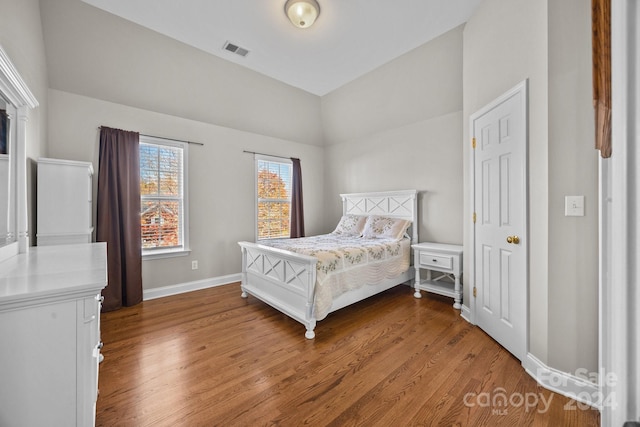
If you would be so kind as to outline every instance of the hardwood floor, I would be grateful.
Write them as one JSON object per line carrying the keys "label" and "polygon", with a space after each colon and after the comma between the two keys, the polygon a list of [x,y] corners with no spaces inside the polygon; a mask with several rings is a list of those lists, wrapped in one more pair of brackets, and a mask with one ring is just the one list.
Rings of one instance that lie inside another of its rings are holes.
{"label": "hardwood floor", "polygon": [[315,341],[305,339],[303,326],[254,298],[242,299],[238,283],[145,302],[137,306],[102,315],[103,362],[100,366],[97,426],[258,426],[262,425],[311,426],[599,426],[599,413],[540,387],[523,369],[519,362],[478,328],[467,323],[452,306],[450,299],[425,294],[421,300],[413,298],[410,287],[400,286],[332,314],[317,324]]}

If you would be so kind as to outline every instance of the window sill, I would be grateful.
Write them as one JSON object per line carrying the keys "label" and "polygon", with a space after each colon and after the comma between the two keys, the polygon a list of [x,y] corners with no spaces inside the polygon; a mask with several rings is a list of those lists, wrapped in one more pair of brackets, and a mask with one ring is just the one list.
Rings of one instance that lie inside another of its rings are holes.
{"label": "window sill", "polygon": [[159,259],[186,256],[190,255],[191,251],[190,249],[181,249],[179,250],[159,250],[151,252],[143,253],[142,258],[143,261]]}

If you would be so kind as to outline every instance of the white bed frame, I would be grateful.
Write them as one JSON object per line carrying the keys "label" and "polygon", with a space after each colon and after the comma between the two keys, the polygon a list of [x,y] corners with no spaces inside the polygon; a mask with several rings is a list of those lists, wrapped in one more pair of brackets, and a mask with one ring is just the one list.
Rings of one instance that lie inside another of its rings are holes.
{"label": "white bed frame", "polygon": [[[316,336],[314,331],[317,321],[314,310],[317,258],[304,255],[251,242],[239,242],[242,254],[242,297],[247,298],[249,293],[306,326],[305,338],[312,339]],[[403,190],[386,192],[341,194],[343,205],[343,214],[360,215],[364,216],[373,215],[407,219],[413,221],[410,230],[413,244],[418,242],[417,190]],[[396,277],[374,285],[367,285],[341,295],[333,301],[330,313],[413,279],[416,270],[409,268],[406,272]]]}

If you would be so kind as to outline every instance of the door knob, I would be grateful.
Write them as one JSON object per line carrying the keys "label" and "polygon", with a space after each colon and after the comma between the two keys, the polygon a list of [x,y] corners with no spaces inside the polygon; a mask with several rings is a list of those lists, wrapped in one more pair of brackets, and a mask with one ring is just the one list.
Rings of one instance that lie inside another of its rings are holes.
{"label": "door knob", "polygon": [[514,244],[519,244],[520,240],[521,239],[517,236],[508,236],[506,239],[507,243]]}

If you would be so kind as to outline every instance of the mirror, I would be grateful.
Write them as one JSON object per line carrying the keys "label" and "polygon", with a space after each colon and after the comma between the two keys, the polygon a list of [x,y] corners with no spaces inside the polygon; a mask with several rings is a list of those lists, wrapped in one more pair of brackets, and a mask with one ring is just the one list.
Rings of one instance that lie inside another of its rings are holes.
{"label": "mirror", "polygon": [[27,252],[29,247],[26,178],[26,134],[29,109],[36,108],[39,104],[0,45],[0,262],[19,253]]}

